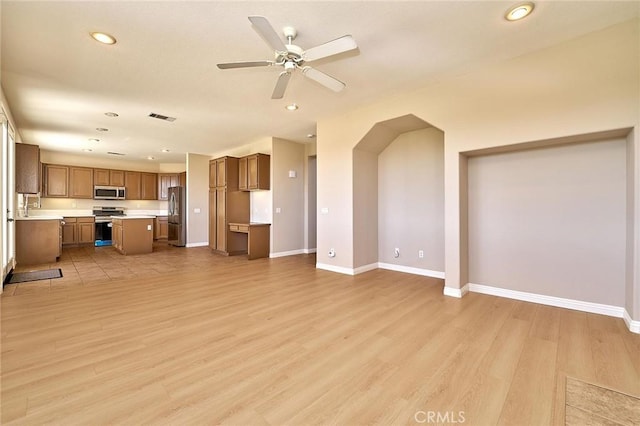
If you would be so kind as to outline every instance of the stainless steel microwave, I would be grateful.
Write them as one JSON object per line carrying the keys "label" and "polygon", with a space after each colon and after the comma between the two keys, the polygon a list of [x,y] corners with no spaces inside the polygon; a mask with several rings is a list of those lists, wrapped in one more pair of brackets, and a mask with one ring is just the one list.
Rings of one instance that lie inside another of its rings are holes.
{"label": "stainless steel microwave", "polygon": [[124,200],[126,194],[125,187],[101,186],[94,186],[94,199],[113,200]]}

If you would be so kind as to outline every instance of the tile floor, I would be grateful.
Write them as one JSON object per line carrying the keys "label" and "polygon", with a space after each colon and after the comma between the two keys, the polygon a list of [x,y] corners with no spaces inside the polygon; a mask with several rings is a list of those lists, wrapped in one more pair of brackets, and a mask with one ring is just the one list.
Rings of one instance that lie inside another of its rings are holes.
{"label": "tile floor", "polygon": [[165,242],[154,242],[153,253],[147,254],[123,256],[112,247],[79,247],[63,248],[63,252],[58,262],[46,264],[23,266],[17,266],[14,272],[21,272],[55,268],[60,268],[63,274],[63,278],[5,285],[3,289],[2,297],[39,292],[46,292],[59,290],[77,286],[96,285],[114,280],[137,276],[146,276],[150,277],[183,271],[210,268],[216,263],[224,260],[228,262],[247,262],[246,256],[238,256],[231,258],[213,253],[208,247],[187,248],[170,246]]}

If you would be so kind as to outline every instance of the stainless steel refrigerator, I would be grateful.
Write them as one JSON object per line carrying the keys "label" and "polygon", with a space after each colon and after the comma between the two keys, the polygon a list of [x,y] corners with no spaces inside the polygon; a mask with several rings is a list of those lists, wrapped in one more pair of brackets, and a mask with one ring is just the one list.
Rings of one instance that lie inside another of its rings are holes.
{"label": "stainless steel refrigerator", "polygon": [[168,243],[175,246],[185,246],[186,242],[186,199],[185,188],[181,186],[177,186],[168,188],[168,198],[169,202],[168,209]]}

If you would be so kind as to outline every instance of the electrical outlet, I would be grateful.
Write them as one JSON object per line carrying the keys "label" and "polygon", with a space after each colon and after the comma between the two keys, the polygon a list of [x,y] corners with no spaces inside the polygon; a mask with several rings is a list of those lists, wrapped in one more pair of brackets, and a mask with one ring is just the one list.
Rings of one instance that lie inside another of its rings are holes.
{"label": "electrical outlet", "polygon": [[419,250],[418,253],[418,257],[420,258],[424,258],[424,252],[423,250]]}
{"label": "electrical outlet", "polygon": [[395,248],[394,251],[394,257],[397,258],[400,256],[400,250],[399,248]]}
{"label": "electrical outlet", "polygon": [[147,225],[147,230],[150,231],[152,230],[152,225]]}
{"label": "electrical outlet", "polygon": [[329,253],[328,251],[328,256],[331,258],[335,257],[336,254],[334,248],[330,248]]}

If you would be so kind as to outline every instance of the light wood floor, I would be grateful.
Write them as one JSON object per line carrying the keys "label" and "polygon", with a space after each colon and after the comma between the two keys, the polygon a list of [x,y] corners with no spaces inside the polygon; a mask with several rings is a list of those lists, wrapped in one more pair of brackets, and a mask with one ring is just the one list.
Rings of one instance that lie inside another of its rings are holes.
{"label": "light wood floor", "polygon": [[315,257],[306,255],[249,261],[242,257],[228,258],[211,254],[207,248],[164,248],[148,256],[111,256],[108,250],[77,251],[61,262],[76,268],[75,264],[97,262],[108,276],[109,261],[129,270],[128,276],[65,285],[60,280],[6,292],[2,297],[1,411],[3,424],[234,424],[238,425],[379,424],[416,424],[432,413],[468,424],[564,424],[566,376],[640,396],[640,336],[630,333],[619,319],[475,294],[459,299],[442,296],[443,281],[377,269],[354,277],[314,269]]}

